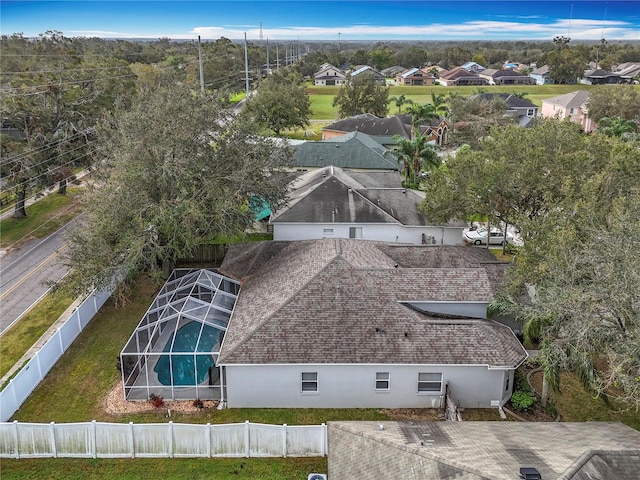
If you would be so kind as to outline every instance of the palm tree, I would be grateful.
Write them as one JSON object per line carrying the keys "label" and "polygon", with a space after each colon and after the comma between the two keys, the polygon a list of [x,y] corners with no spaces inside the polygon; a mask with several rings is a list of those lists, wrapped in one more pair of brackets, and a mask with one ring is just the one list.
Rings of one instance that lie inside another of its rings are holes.
{"label": "palm tree", "polygon": [[449,111],[449,107],[447,104],[447,98],[446,94],[437,94],[431,90],[432,103],[435,108],[436,113],[441,114],[446,117]]}
{"label": "palm tree", "polygon": [[423,168],[436,167],[440,165],[440,160],[433,147],[429,142],[429,138],[419,134],[413,139],[407,139],[398,135],[393,137],[396,142],[398,161],[403,163],[405,174],[405,181],[407,181],[410,169],[413,173],[413,179],[414,183],[418,183],[418,176]]}
{"label": "palm tree", "polygon": [[433,119],[439,118],[439,116],[434,105],[430,104],[418,105],[420,104],[413,104],[405,110],[412,116],[412,134],[411,132],[412,140],[416,138],[419,131],[419,126]]}
{"label": "palm tree", "polygon": [[393,96],[388,100],[395,102],[395,104],[398,108],[398,114],[400,114],[402,106],[405,104],[409,104],[410,105],[414,103],[411,99],[407,99],[405,95],[401,95],[399,96]]}

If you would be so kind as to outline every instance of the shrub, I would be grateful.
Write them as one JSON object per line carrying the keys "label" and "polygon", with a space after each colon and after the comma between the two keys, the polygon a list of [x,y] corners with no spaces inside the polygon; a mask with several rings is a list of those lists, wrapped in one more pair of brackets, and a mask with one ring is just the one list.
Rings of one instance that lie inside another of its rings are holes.
{"label": "shrub", "polygon": [[149,402],[152,403],[155,408],[159,408],[163,406],[164,406],[164,402],[163,397],[157,395],[153,393],[151,393],[148,399]]}
{"label": "shrub", "polygon": [[516,390],[513,394],[511,398],[511,403],[514,409],[521,412],[529,411],[535,402],[535,396],[528,391],[520,390]]}

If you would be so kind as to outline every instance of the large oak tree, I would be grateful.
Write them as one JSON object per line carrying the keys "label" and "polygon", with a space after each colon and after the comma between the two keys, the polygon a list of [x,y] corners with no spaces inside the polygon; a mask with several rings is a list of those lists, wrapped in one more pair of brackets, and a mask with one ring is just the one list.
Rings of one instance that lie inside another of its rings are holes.
{"label": "large oak tree", "polygon": [[140,95],[130,108],[120,107],[111,118],[99,125],[96,137],[101,160],[95,185],[86,195],[81,225],[72,235],[69,262],[72,268],[67,284],[75,291],[111,285],[115,276],[143,271],[168,271],[175,260],[189,255],[197,245],[208,243],[214,236],[241,232],[253,222],[252,202],[260,200],[275,208],[283,202],[286,190],[276,179],[278,169],[289,162],[290,152],[286,147],[255,135],[246,124],[233,118],[216,98],[195,95],[189,90],[175,88],[171,90],[158,90]]}

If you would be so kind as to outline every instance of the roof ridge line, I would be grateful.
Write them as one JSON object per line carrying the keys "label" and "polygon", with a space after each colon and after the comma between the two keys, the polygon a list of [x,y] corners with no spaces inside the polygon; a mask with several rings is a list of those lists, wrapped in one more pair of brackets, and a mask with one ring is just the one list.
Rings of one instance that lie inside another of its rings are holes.
{"label": "roof ridge line", "polygon": [[[292,301],[292,299],[296,297],[297,293],[303,289],[337,259],[338,255],[337,254],[329,261],[308,280],[296,290],[290,292],[290,294],[285,302],[281,303],[281,305],[262,321],[247,333],[242,340],[228,352],[224,352],[224,356],[232,355],[235,351],[250,340],[256,332],[258,330],[266,323],[277,313],[279,312]],[[229,326],[233,320],[233,313],[228,321],[227,331]],[[219,357],[223,355],[221,350]],[[338,238],[333,240],[339,240]],[[239,297],[240,292],[238,294]]]}

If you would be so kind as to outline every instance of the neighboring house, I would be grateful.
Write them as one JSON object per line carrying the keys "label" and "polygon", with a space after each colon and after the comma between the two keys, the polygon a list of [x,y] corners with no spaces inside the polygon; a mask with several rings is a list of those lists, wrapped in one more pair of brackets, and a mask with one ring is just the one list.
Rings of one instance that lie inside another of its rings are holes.
{"label": "neighboring house", "polygon": [[509,69],[486,69],[481,72],[478,75],[486,80],[489,85],[531,85],[535,84],[535,80],[516,71]]}
{"label": "neighboring house", "polygon": [[548,65],[544,65],[535,69],[529,73],[529,76],[534,79],[537,85],[553,84],[554,82],[552,78],[550,77]]}
{"label": "neighboring house", "polygon": [[398,74],[403,72],[407,70],[405,67],[397,65],[381,70],[380,72],[384,77],[389,78],[395,78]]}
{"label": "neighboring house", "polygon": [[[327,238],[351,238],[417,245],[461,245],[465,222],[432,223],[419,210],[419,206],[425,199],[423,192],[402,188],[400,175],[396,172],[354,172],[331,166],[303,174],[292,182],[288,199],[288,205],[273,214],[270,220],[273,227],[273,240],[303,240]],[[395,162],[391,155],[390,162]]]}
{"label": "neighboring house", "polygon": [[[411,138],[411,116],[408,114],[404,114],[381,118],[371,114],[363,114],[347,118],[334,123],[323,128],[323,140],[330,139],[350,132],[359,131],[378,138],[390,138],[396,135],[406,138]],[[449,129],[449,124],[447,120],[443,118],[431,120],[429,124],[420,125],[422,135],[428,135],[433,142],[438,145],[445,145],[448,143]],[[387,140],[384,144],[389,145],[392,143]]]}
{"label": "neighboring house", "polygon": [[627,62],[618,65],[612,72],[619,75],[622,80],[626,83],[633,83],[638,84],[640,80],[640,62]]}
{"label": "neighboring house", "polygon": [[589,92],[584,90],[578,90],[573,92],[566,94],[542,100],[542,104],[540,116],[550,118],[568,119],[573,122],[579,124],[585,132],[589,133],[593,131],[597,128],[597,124],[589,118],[587,104],[589,97]]}
{"label": "neighboring house", "polygon": [[319,86],[340,86],[344,84],[346,80],[346,75],[338,68],[330,64],[324,63],[318,72],[314,74],[314,85]]}
{"label": "neighboring house", "polygon": [[488,84],[487,80],[478,76],[478,74],[468,71],[460,67],[456,67],[451,70],[440,73],[438,82],[445,86],[479,85],[484,85]]}
{"label": "neighboring house", "polygon": [[595,69],[593,70],[586,70],[581,78],[578,79],[578,83],[582,84],[591,85],[597,85],[616,84],[623,83],[623,80],[619,74],[600,69]]}
{"label": "neighboring house", "polygon": [[429,86],[434,85],[435,78],[431,74],[424,71],[418,68],[411,68],[396,76],[396,81],[398,85],[409,86]]}
{"label": "neighboring house", "polygon": [[[339,422],[328,422],[328,478],[374,480],[382,479],[407,480],[454,480],[512,480],[520,478],[551,480],[636,480],[640,471],[640,432],[620,423],[604,422],[483,422],[475,421],[453,422]],[[521,468],[527,468],[532,477],[521,475]]]}
{"label": "neighboring house", "polygon": [[387,148],[383,146],[381,142],[368,135],[359,131],[354,131],[331,139],[315,142],[305,142],[295,147],[293,164],[298,168],[320,168],[334,165],[342,168],[374,170],[399,170],[398,164]]}
{"label": "neighboring house", "polygon": [[367,72],[373,76],[374,81],[376,84],[385,85],[386,81],[385,77],[379,72],[373,68],[369,66],[365,65],[366,66],[361,66],[350,73],[350,77],[354,78]]}
{"label": "neighboring house", "polygon": [[463,69],[473,73],[478,73],[486,69],[485,68],[485,67],[475,62],[471,61],[459,66]]}
{"label": "neighboring house", "polygon": [[223,405],[233,408],[423,408],[443,406],[445,390],[460,407],[495,408],[506,403],[511,396],[515,369],[527,358],[527,353],[509,328],[483,318],[507,264],[499,263],[486,249],[469,247],[401,246],[360,240],[335,238],[293,242],[261,242],[231,245],[220,268],[221,273],[239,282],[241,287],[222,345],[217,365],[222,369]]}
{"label": "neighboring house", "polygon": [[538,107],[530,101],[508,93],[482,93],[480,94],[473,95],[468,98],[477,98],[488,102],[496,98],[502,99],[505,103],[507,109],[506,114],[519,118],[519,123],[525,125],[529,123],[528,119],[536,118],[538,111]]}

